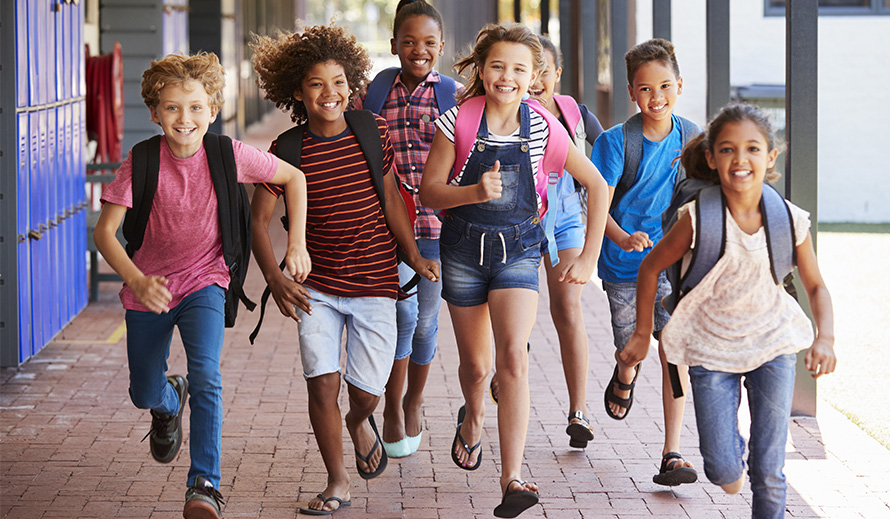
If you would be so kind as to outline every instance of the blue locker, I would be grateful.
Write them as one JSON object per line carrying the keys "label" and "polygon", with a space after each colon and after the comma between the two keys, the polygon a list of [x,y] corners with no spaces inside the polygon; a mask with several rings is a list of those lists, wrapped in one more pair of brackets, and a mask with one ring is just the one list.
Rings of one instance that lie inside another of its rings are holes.
{"label": "blue locker", "polygon": [[57,92],[57,75],[56,71],[57,63],[57,56],[58,52],[56,34],[56,21],[58,13],[54,8],[55,0],[38,0],[46,4],[47,14],[45,20],[45,32],[47,41],[46,46],[46,55],[45,64],[46,75],[43,77],[46,84],[47,103],[52,103],[58,101]]}
{"label": "blue locker", "polygon": [[40,103],[38,72],[38,39],[39,37],[37,28],[39,16],[38,11],[38,4],[32,1],[26,0],[18,0],[26,4],[27,20],[27,33],[24,37],[26,40],[28,57],[28,106],[33,106]]}
{"label": "blue locker", "polygon": [[25,113],[17,115],[17,134],[18,152],[16,192],[17,200],[17,276],[18,286],[19,362],[23,361],[30,355],[32,350],[31,293],[29,219],[29,185],[28,178],[30,170],[30,150],[29,115]]}
{"label": "blue locker", "polygon": [[[49,305],[48,310],[51,316],[50,327],[50,337],[54,336],[62,328],[62,310],[61,299],[64,286],[61,265],[61,237],[58,226],[59,222],[58,216],[60,205],[59,175],[57,141],[57,107],[50,107],[45,110],[47,121],[47,133],[45,182],[47,198],[47,220],[49,247],[49,269],[48,273],[49,285]],[[55,83],[50,83],[50,89],[55,96]]]}
{"label": "blue locker", "polygon": [[74,200],[74,188],[71,170],[71,133],[70,129],[71,119],[71,103],[69,102],[59,107],[58,137],[60,177],[60,186],[62,195],[60,210],[62,217],[63,236],[62,255],[62,265],[67,281],[64,286],[64,293],[63,322],[67,324],[76,314],[76,259],[74,255],[74,223],[71,217]]}
{"label": "blue locker", "polygon": [[72,117],[71,121],[72,139],[72,149],[71,153],[72,161],[72,174],[75,184],[76,205],[82,209],[76,213],[76,224],[77,234],[75,238],[75,254],[77,273],[77,292],[76,307],[78,311],[87,305],[88,300],[87,271],[86,259],[87,251],[86,223],[88,210],[85,191],[86,165],[85,147],[86,143],[85,118],[85,101],[78,101],[72,105]]}
{"label": "blue locker", "polygon": [[78,97],[86,95],[85,56],[84,36],[85,2],[80,2],[73,5],[71,27],[73,28],[71,41],[73,53],[72,56],[72,83],[73,88],[72,97]]}
{"label": "blue locker", "polygon": [[28,26],[27,5],[25,0],[16,0],[15,11],[16,23],[15,27],[16,65],[16,107],[23,107],[28,105],[28,97],[29,93],[28,84],[29,77],[28,68],[29,57],[28,54]]}
{"label": "blue locker", "polygon": [[36,56],[34,56],[37,62],[37,74],[35,78],[37,91],[37,102],[31,101],[31,106],[44,104],[48,102],[48,62],[47,58],[49,50],[48,47],[48,36],[47,32],[49,15],[49,5],[47,0],[31,0],[36,5],[34,25],[37,37],[36,44]]}
{"label": "blue locker", "polygon": [[39,130],[39,112],[30,112],[29,128],[30,146],[30,168],[28,173],[29,191],[29,232],[33,232],[33,237],[30,241],[30,278],[32,326],[31,350],[29,356],[39,349],[43,344],[45,334],[41,308],[45,304],[40,284],[37,280],[43,271],[42,262],[45,256],[44,238],[46,231],[42,210],[42,186],[40,182],[41,161],[40,157],[41,153]]}
{"label": "blue locker", "polygon": [[68,70],[70,66],[71,45],[70,36],[70,18],[72,9],[71,4],[59,2],[59,10],[55,12],[55,27],[57,48],[56,63],[56,72],[57,100],[62,101],[67,100],[70,96],[70,83],[68,80],[69,75]]}

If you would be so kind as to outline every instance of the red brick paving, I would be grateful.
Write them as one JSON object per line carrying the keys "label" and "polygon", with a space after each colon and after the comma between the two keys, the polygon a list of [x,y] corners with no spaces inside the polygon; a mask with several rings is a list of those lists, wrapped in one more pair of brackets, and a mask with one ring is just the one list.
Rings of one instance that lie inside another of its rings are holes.
{"label": "red brick paving", "polygon": [[[182,452],[169,466],[154,463],[141,439],[149,427],[148,414],[133,407],[128,398],[125,339],[107,342],[124,320],[114,283],[102,283],[101,295],[49,345],[19,368],[0,370],[0,517],[12,519],[107,517],[180,518],[188,466],[188,429]],[[521,518],[750,518],[750,489],[731,497],[706,481],[670,489],[652,484],[661,448],[660,374],[653,354],[644,362],[632,415],[621,423],[607,418],[602,408],[602,392],[613,366],[607,304],[601,291],[593,282],[584,291],[587,327],[591,343],[589,409],[596,436],[585,452],[569,448],[564,432],[567,400],[556,335],[547,313],[546,290],[542,293],[537,322],[531,338],[531,412],[524,475],[540,486],[541,502]],[[222,363],[225,407],[221,491],[227,499],[225,518],[294,518],[298,508],[325,487],[325,475],[307,417],[307,397],[301,373],[295,325],[274,312],[269,314],[256,346],[247,341],[257,315],[242,311],[237,327],[227,332]],[[370,482],[352,477],[352,506],[336,513],[337,518],[489,518],[498,501],[496,407],[488,401],[482,467],[475,473],[454,468],[449,454],[456,411],[462,403],[456,374],[457,356],[447,312],[443,308],[439,347],[425,395],[423,444],[415,456],[391,461],[383,476]],[[819,418],[792,419],[786,468],[789,485],[788,518],[890,518],[890,453],[829,406],[820,404]],[[681,451],[701,469],[692,405],[688,405]],[[171,346],[170,371],[184,373],[185,358],[177,336]],[[283,122],[275,117],[252,138],[263,147]],[[250,295],[260,295],[262,276],[254,265],[246,288]],[[348,466],[353,467],[352,447],[344,428]]]}

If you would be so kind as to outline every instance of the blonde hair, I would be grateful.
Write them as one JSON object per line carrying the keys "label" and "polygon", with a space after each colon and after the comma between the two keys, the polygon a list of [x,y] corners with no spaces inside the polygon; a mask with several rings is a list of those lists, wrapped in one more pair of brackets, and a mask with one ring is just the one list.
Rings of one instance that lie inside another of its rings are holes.
{"label": "blonde hair", "polygon": [[462,76],[468,80],[467,86],[456,97],[458,104],[471,97],[485,94],[484,87],[478,73],[483,67],[493,45],[500,42],[520,43],[527,46],[531,50],[533,61],[533,72],[538,73],[546,67],[546,63],[543,52],[543,48],[537,36],[527,26],[517,23],[509,23],[505,24],[487,24],[479,31],[470,54],[458,61],[453,68]]}
{"label": "blonde hair", "polygon": [[210,107],[218,110],[223,104],[224,100],[222,91],[225,85],[225,71],[215,53],[202,52],[189,56],[181,54],[170,54],[160,60],[152,61],[150,67],[143,73],[142,88],[142,97],[145,104],[151,108],[158,107],[161,89],[169,85],[182,85],[189,81],[196,81],[203,86],[209,97]]}

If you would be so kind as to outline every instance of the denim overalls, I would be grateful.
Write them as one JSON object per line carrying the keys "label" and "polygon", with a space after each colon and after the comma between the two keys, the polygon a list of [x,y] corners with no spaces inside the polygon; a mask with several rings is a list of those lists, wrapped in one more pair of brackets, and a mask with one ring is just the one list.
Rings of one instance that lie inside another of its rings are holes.
{"label": "denim overalls", "polygon": [[464,186],[478,184],[482,174],[492,168],[496,160],[500,161],[500,170],[503,187],[501,197],[482,203],[459,206],[448,210],[444,218],[440,239],[443,290],[442,297],[454,306],[475,306],[486,302],[489,290],[509,288],[524,288],[538,291],[538,268],[540,264],[544,231],[539,218],[537,199],[530,158],[530,107],[523,102],[520,106],[520,143],[490,145],[488,128],[484,113],[473,149],[468,159],[459,185]]}

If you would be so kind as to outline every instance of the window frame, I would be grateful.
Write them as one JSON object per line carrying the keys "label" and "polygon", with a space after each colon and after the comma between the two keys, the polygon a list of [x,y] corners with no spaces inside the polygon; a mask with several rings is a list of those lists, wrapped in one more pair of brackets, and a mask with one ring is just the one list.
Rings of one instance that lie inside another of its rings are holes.
{"label": "window frame", "polygon": [[[818,12],[819,16],[890,16],[890,6],[885,6],[885,0],[869,0],[869,5],[862,7],[845,7],[819,6]],[[779,7],[771,5],[773,0],[764,0],[764,16],[785,16],[785,7]]]}

